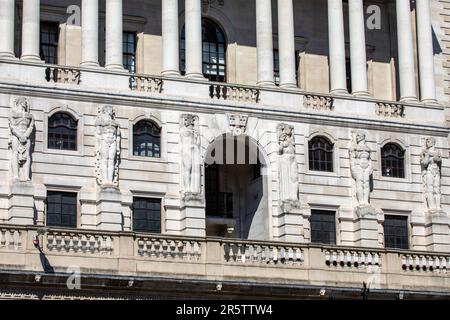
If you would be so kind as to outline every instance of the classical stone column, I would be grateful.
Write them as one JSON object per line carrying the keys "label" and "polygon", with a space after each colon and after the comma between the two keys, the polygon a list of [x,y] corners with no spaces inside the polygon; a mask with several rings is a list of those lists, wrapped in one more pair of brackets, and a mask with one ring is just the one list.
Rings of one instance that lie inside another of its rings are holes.
{"label": "classical stone column", "polygon": [[178,0],[163,0],[162,3],[162,74],[166,76],[180,76],[179,67],[179,41]]}
{"label": "classical stone column", "polygon": [[280,87],[289,88],[297,88],[296,75],[295,39],[294,30],[294,25],[293,0],[278,0],[278,28],[280,72]]}
{"label": "classical stone column", "polygon": [[351,65],[352,93],[355,95],[368,95],[367,61],[366,54],[365,27],[363,0],[348,0],[349,9],[350,51]]}
{"label": "classical stone column", "polygon": [[418,44],[419,64],[420,86],[420,92],[421,100],[426,103],[437,103],[436,96],[434,64],[434,57],[432,33],[432,27],[430,13],[430,7],[429,0],[416,0],[417,22],[417,32]]}
{"label": "classical stone column", "polygon": [[271,4],[271,0],[256,0],[256,17],[257,39],[257,63],[258,67],[257,78],[257,85],[262,86],[274,86],[274,76],[273,47],[272,13]]}
{"label": "classical stone column", "polygon": [[185,0],[185,29],[186,51],[186,77],[194,79],[204,79],[203,72],[202,45],[202,13],[201,0]]}
{"label": "classical stone column", "polygon": [[345,44],[343,9],[342,0],[328,0],[328,20],[329,54],[330,78],[330,92],[334,94],[347,94],[346,67]]}
{"label": "classical stone column", "polygon": [[106,69],[124,71],[123,64],[123,7],[122,0],[106,0],[106,24],[105,28],[106,34],[105,36],[106,40],[106,50],[105,65]]}
{"label": "classical stone column", "polygon": [[27,61],[37,62],[41,62],[40,55],[40,0],[23,0],[22,35],[22,54],[21,59]]}
{"label": "classical stone column", "polygon": [[82,59],[81,66],[86,67],[99,67],[98,56],[98,46],[99,18],[99,9],[98,0],[82,0]]}
{"label": "classical stone column", "polygon": [[0,45],[0,58],[14,58],[14,32],[15,0],[0,0],[0,8],[2,8],[0,11],[0,30],[2,30],[1,34]]}
{"label": "classical stone column", "polygon": [[400,101],[413,101],[417,100],[417,96],[415,74],[414,49],[413,44],[413,37],[411,17],[411,8],[409,0],[405,0],[401,1],[396,1],[397,29],[398,43],[398,52],[400,83]]}

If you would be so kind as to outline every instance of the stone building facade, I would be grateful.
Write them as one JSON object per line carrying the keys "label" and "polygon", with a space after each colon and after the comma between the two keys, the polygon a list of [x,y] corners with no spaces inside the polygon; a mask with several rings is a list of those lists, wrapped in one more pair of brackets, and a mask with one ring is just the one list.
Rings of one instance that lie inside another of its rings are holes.
{"label": "stone building facade", "polygon": [[[2,297],[42,298],[225,297],[359,297],[363,283],[369,284],[371,295],[384,298],[447,297],[450,286],[450,174],[449,167],[450,1],[446,0],[326,0],[208,0],[129,0],[0,0],[0,272]],[[81,273],[81,288],[72,291],[65,281],[74,269]]]}

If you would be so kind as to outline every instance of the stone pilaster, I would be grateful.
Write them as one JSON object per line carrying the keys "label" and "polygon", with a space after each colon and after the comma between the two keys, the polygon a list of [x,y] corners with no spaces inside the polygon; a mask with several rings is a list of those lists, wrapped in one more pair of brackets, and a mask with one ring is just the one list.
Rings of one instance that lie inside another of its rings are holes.
{"label": "stone pilaster", "polygon": [[113,188],[101,188],[97,195],[97,227],[99,230],[116,231],[122,231],[123,229],[122,197],[122,194],[119,189]]}
{"label": "stone pilaster", "polygon": [[22,35],[22,54],[21,59],[26,61],[35,62],[42,62],[40,58],[40,0],[23,0]]}
{"label": "stone pilaster", "polygon": [[105,38],[106,42],[105,49],[105,67],[111,70],[124,71],[123,64],[123,5],[122,0],[106,0],[106,13]]}
{"label": "stone pilaster", "polygon": [[383,214],[379,212],[374,208],[370,206],[360,206],[356,208],[355,233],[354,235],[355,239],[355,246],[367,247],[376,248],[381,246],[379,235],[379,227],[383,220]]}
{"label": "stone pilaster", "polygon": [[164,0],[162,3],[162,50],[162,74],[166,76],[180,76],[179,65],[179,23],[178,0]]}
{"label": "stone pilaster", "polygon": [[186,57],[186,77],[193,79],[204,79],[203,72],[202,45],[202,21],[201,0],[186,0],[185,3],[186,12],[185,17],[186,22],[185,25]]}
{"label": "stone pilaster", "polygon": [[12,224],[21,225],[33,225],[36,219],[35,210],[34,198],[35,190],[34,186],[29,182],[14,182],[10,188],[9,200],[8,213],[8,223]]}
{"label": "stone pilaster", "polygon": [[14,49],[14,30],[15,4],[15,0],[0,0],[0,7],[2,8],[0,11],[0,28],[1,32],[0,41],[0,58],[15,58]]}
{"label": "stone pilaster", "polygon": [[180,224],[181,234],[187,236],[206,236],[206,225],[205,202],[204,198],[199,196],[195,197],[186,198],[181,201],[181,206],[180,211],[181,215],[180,220]]}
{"label": "stone pilaster", "polygon": [[99,7],[98,0],[83,0],[82,3],[82,57],[81,66],[86,67],[99,67],[98,51],[99,15]]}
{"label": "stone pilaster", "polygon": [[257,42],[257,85],[262,86],[274,86],[274,74],[273,51],[273,41],[272,18],[272,13],[271,0],[256,0],[256,20]]}
{"label": "stone pilaster", "polygon": [[450,252],[450,218],[443,212],[438,213],[433,213],[426,216],[425,228],[426,246],[429,251],[444,252]]}

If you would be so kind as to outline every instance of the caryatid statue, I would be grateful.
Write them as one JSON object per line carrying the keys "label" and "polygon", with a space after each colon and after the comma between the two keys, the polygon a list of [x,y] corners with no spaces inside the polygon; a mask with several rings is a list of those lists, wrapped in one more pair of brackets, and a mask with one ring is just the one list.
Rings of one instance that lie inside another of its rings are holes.
{"label": "caryatid statue", "polygon": [[26,182],[30,181],[31,153],[30,155],[31,145],[31,138],[34,128],[34,118],[30,111],[30,106],[26,98],[21,97],[14,100],[9,119],[10,136],[9,145],[12,154],[11,161],[11,166],[12,176],[14,181]]}
{"label": "caryatid statue", "polygon": [[116,120],[114,108],[111,106],[104,106],[99,109],[99,111],[96,122],[96,136],[97,144],[96,149],[97,156],[96,175],[99,185],[109,187],[107,186],[118,187],[118,176],[119,162],[121,151],[121,133],[119,124]]}
{"label": "caryatid statue", "polygon": [[295,153],[294,134],[294,128],[287,124],[281,124],[277,127],[279,151],[279,188],[280,202],[282,206],[290,208],[298,206],[299,199],[298,194],[299,190],[298,181],[298,171]]}
{"label": "caryatid statue", "polygon": [[182,171],[182,192],[185,199],[194,197],[197,198],[201,195],[201,172],[200,149],[200,137],[198,129],[198,117],[193,115],[186,114],[181,116],[180,131],[181,145]]}
{"label": "caryatid statue", "polygon": [[350,167],[352,176],[355,181],[356,185],[356,195],[359,206],[369,206],[370,190],[370,178],[373,172],[372,160],[371,156],[372,152],[367,145],[365,133],[361,132],[357,132],[353,143],[349,151],[350,161]]}
{"label": "caryatid statue", "polygon": [[428,138],[424,149],[421,155],[421,161],[423,178],[424,188],[427,206],[429,210],[436,211],[441,211],[441,182],[440,167],[442,162],[442,158],[438,150],[436,150],[436,140],[433,138]]}

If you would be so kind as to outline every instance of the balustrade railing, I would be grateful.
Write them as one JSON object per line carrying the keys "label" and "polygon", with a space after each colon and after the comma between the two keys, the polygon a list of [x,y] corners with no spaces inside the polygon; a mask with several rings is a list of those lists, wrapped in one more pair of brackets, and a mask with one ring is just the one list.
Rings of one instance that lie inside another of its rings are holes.
{"label": "balustrade railing", "polygon": [[133,91],[141,92],[156,93],[161,93],[163,90],[163,86],[164,82],[162,78],[152,76],[144,75],[131,75],[130,78],[130,89]]}
{"label": "balustrade railing", "polygon": [[109,235],[105,235],[86,232],[56,231],[49,231],[45,234],[46,240],[46,247],[49,252],[77,253],[100,254],[112,254],[114,249],[113,244],[113,237]]}
{"label": "balustrade railing", "polygon": [[321,111],[332,111],[334,107],[334,98],[326,96],[314,95],[305,94],[303,98],[304,103],[304,108],[316,110]]}
{"label": "balustrade railing", "polygon": [[173,238],[151,237],[137,237],[136,241],[137,245],[137,256],[159,259],[182,260],[196,261],[201,258],[202,242],[198,240],[186,240]]}
{"label": "balustrade railing", "polygon": [[251,88],[234,85],[222,84],[210,84],[210,97],[214,99],[224,100],[253,103],[258,103],[260,96],[260,90],[255,88]]}
{"label": "balustrade railing", "polygon": [[22,246],[22,231],[8,228],[1,228],[0,231],[0,248],[3,249],[19,250]]}
{"label": "balustrade railing", "polygon": [[363,250],[349,249],[350,250],[342,249],[324,249],[325,257],[325,264],[330,267],[338,267],[351,269],[352,268],[364,268],[370,266],[381,266],[381,254],[378,252],[367,251]]}
{"label": "balustrade railing", "polygon": [[450,255],[446,256],[442,255],[437,255],[415,254],[406,254],[401,256],[402,266],[403,270],[407,271],[426,272],[437,272],[450,273]]}
{"label": "balustrade railing", "polygon": [[390,103],[378,102],[380,103],[376,103],[376,115],[384,117],[393,118],[403,118],[405,115],[405,106],[400,104],[394,103]]}
{"label": "balustrade railing", "polygon": [[75,84],[77,85],[81,83],[81,71],[77,69],[69,67],[57,66],[48,66],[45,70],[45,78],[47,82],[61,83],[66,84]]}

